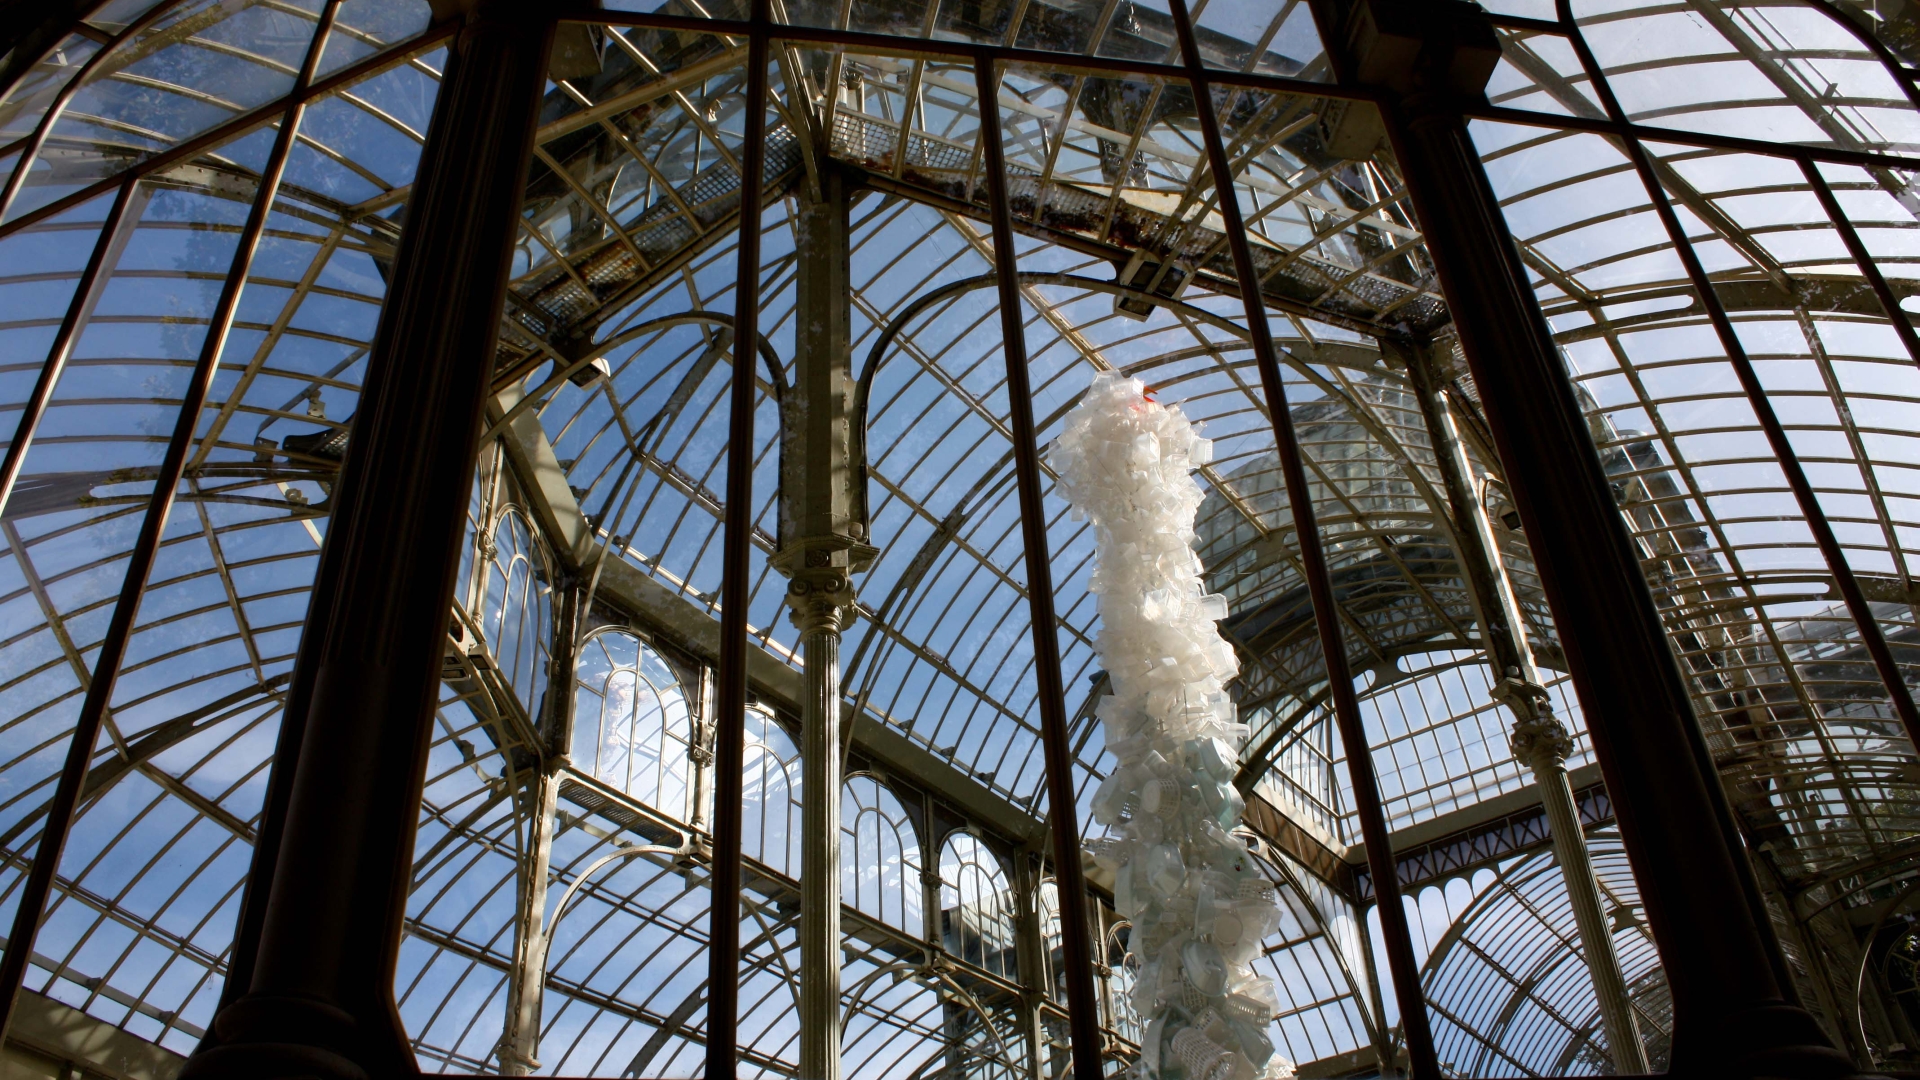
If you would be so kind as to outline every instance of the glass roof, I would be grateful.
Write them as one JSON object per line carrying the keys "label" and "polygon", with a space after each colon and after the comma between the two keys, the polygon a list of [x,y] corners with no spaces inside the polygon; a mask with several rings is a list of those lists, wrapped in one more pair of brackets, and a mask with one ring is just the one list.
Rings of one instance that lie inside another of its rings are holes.
{"label": "glass roof", "polygon": [[[114,0],[73,29],[0,101],[0,437],[9,439],[96,247],[102,272],[46,418],[0,519],[0,916],[10,913],[180,397],[278,124],[298,122],[298,142],[247,279],[26,985],[177,1054],[204,1035],[218,992],[318,547],[437,86],[445,36],[422,4]],[[706,879],[666,847],[705,826],[690,747],[708,658],[685,645],[717,622],[736,242],[745,116],[745,39],[714,31],[595,25],[600,70],[546,88],[472,507],[397,994],[417,1051],[430,1068],[498,1068],[526,810],[514,797],[543,690],[559,570],[601,544],[619,564],[598,590],[577,695],[595,734],[576,741],[553,868],[569,911],[548,966],[544,1073],[688,1076],[701,1068]],[[778,403],[793,375],[798,203],[825,167],[850,170],[853,335],[876,558],[843,649],[849,715],[940,768],[952,787],[895,773],[857,746],[846,822],[848,1074],[908,1076],[960,1043],[981,1075],[1023,1072],[1021,985],[1065,999],[1053,956],[1014,955],[1016,897],[1046,894],[1024,831],[1046,811],[1011,443],[972,67],[957,59],[795,42],[775,50],[766,159],[751,605],[759,709],[750,714],[744,1067],[787,1076],[796,1058],[798,757],[777,673],[798,670],[795,634],[767,558],[778,542]],[[1579,393],[1746,835],[1767,870],[1807,904],[1865,904],[1910,867],[1912,752],[1706,316],[1568,38],[1518,22],[1502,32],[1505,59],[1471,130]],[[1058,67],[1013,66],[1000,103],[1040,439],[1044,444],[1096,370],[1137,374],[1206,427],[1200,552],[1247,672],[1235,689],[1251,728],[1243,779],[1338,860],[1358,841],[1285,491],[1168,16],[1151,2],[784,4],[787,23],[957,43],[995,43],[1068,55]],[[1407,375],[1376,335],[1431,335],[1478,480],[1500,488],[1476,392],[1402,181],[1372,110],[1311,91],[1332,77],[1305,3],[1196,3],[1204,60],[1218,71],[1285,76],[1291,89],[1236,90],[1220,110],[1392,827],[1409,838],[1506,810],[1531,782],[1507,746],[1432,447]],[[1670,135],[1651,146],[1657,169],[1904,665],[1920,662],[1911,550],[1920,544],[1920,378],[1808,180],[1790,161],[1729,140],[1920,154],[1910,71],[1888,69],[1920,33],[1862,3],[1574,0],[1571,10],[1629,118]],[[1444,1061],[1463,1075],[1602,1071],[1598,1015],[1550,854],[1522,851],[1411,896]],[[1367,908],[1268,836],[1262,854],[1291,915],[1271,942],[1281,1051],[1302,1064],[1385,1045],[1393,995],[1370,984]],[[1049,494],[1048,534],[1082,799],[1109,765],[1091,709],[1100,693],[1089,533]],[[1920,202],[1905,166],[1821,165],[1821,174],[1902,298],[1920,292]],[[1669,1022],[1618,840],[1594,834],[1602,884],[1628,917],[1614,936],[1651,1046]],[[1577,730],[1576,770],[1591,762],[1526,536],[1495,530],[1558,712]],[[729,4],[609,6],[712,18],[741,14]],[[1533,19],[1556,17],[1544,0],[1487,5]],[[309,92],[290,97],[307,51],[322,49]],[[1105,1019],[1122,1039],[1139,1038],[1124,1006]],[[1115,294],[1115,280],[1158,294],[1151,306]],[[544,483],[527,454],[547,454],[560,479]]]}

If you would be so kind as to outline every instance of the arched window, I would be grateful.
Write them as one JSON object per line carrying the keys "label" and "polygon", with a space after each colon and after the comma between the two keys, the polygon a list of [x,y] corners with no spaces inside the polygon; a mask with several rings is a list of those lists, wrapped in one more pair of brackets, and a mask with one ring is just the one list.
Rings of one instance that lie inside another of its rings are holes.
{"label": "arched window", "polygon": [[798,877],[801,865],[801,769],[798,749],[769,713],[751,707],[746,712],[743,790],[743,853],[790,877]]}
{"label": "arched window", "polygon": [[955,956],[1009,979],[1018,978],[1016,951],[1016,905],[1004,868],[995,853],[970,833],[956,832],[948,838],[941,852],[940,930],[942,943]]}
{"label": "arched window", "polygon": [[661,657],[629,631],[608,628],[594,634],[584,645],[578,660],[572,757],[575,767],[631,795],[668,816],[684,821],[688,813],[690,717],[687,699],[677,678]]}
{"label": "arched window", "polygon": [[501,513],[493,533],[493,552],[480,605],[482,616],[481,628],[503,677],[531,716],[538,708],[546,687],[551,621],[551,584],[530,528],[517,510],[509,509]]}
{"label": "arched window", "polygon": [[923,932],[923,893],[920,881],[921,862],[916,832],[895,795],[873,777],[856,774],[846,780],[842,805],[842,878],[843,902],[890,925],[917,934]]}

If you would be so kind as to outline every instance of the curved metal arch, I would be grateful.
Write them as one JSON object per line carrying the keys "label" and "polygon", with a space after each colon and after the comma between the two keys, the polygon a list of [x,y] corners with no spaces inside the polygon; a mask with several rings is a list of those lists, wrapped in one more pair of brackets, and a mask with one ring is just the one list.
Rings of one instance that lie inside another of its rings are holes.
{"label": "curved metal arch", "polygon": [[43,14],[32,4],[10,5],[0,17],[0,70],[0,101],[10,95],[19,80],[86,18],[94,14],[105,5],[106,0],[64,0],[60,3],[44,5],[51,9]]}
{"label": "curved metal arch", "polygon": [[[969,488],[909,562],[909,571],[901,574],[876,612],[874,621],[877,626],[888,626],[894,604],[903,601],[913,592],[944,548],[959,538],[961,529],[976,510],[989,501],[989,497],[1013,482],[1012,456],[1010,449]],[[885,639],[865,675],[859,699],[859,708],[864,709],[880,664],[896,643],[891,636],[882,635]],[[864,660],[868,644],[875,636],[864,636],[846,666],[845,678],[849,682]],[[855,425],[856,450],[865,481],[864,419]],[[865,521],[867,513],[865,498],[866,483],[857,484],[860,518]]]}
{"label": "curved metal arch", "polygon": [[[867,489],[868,485],[867,428],[873,382],[892,345],[917,317],[935,305],[972,291],[993,287],[998,275],[990,273],[949,283],[916,297],[882,329],[856,379],[853,433],[855,458],[863,475],[855,486],[858,520],[868,520]],[[1445,505],[1401,441],[1374,416],[1370,405],[1319,373],[1290,350],[1282,351],[1288,365],[1329,399],[1339,402],[1349,417],[1387,450],[1408,480],[1437,508]],[[1230,319],[1194,305],[1162,297],[1131,286],[1060,272],[1022,272],[1017,276],[1022,283],[1065,285],[1118,296],[1136,295],[1244,340],[1248,332]],[[1123,367],[1124,371],[1143,370],[1176,358],[1219,354],[1217,349],[1198,346]],[[983,491],[1011,460],[1011,450],[962,498],[961,507],[977,492]],[[928,560],[957,533],[941,527],[928,540],[921,553]],[[883,605],[883,612],[919,580],[909,575],[901,577]],[[1436,510],[1432,521],[1452,541],[1455,525],[1447,514]],[[865,640],[847,667],[850,675],[865,657]],[[877,664],[870,669],[859,700],[865,702]],[[1322,353],[1329,346],[1315,342],[1313,352]],[[1333,363],[1328,359],[1316,356],[1314,362]],[[1435,610],[1445,619],[1444,611],[1436,603]]]}
{"label": "curved metal arch", "polygon": [[[1011,1042],[994,1022],[991,1013],[982,1006],[976,997],[947,972],[936,967],[896,962],[879,966],[843,992],[843,998],[857,1005],[862,1001],[861,994],[882,976],[899,973],[912,977],[928,977],[947,987],[981,1018],[983,1028],[990,1031],[1004,1049]],[[1019,1064],[1003,1057],[997,1062],[1010,1070],[1019,1070]]]}
{"label": "curved metal arch", "polygon": [[[911,322],[934,305],[972,291],[997,287],[997,274],[989,273],[945,284],[914,299],[881,330],[856,378],[853,426],[855,459],[863,472],[856,487],[859,520],[867,521],[868,511],[865,494],[867,465],[866,437],[872,383],[894,340],[904,333]],[[1023,284],[1066,285],[1117,296],[1138,296],[1244,340],[1249,332],[1231,320],[1211,311],[1132,286],[1063,272],[1021,272],[1015,276]],[[1321,382],[1288,352],[1282,351],[1291,366],[1317,385]]]}
{"label": "curved metal arch", "polygon": [[[1421,968],[1421,981],[1424,989],[1454,949],[1504,894],[1519,899],[1517,886],[1534,882],[1549,874],[1559,874],[1559,867],[1550,850],[1525,855],[1508,866],[1491,868],[1495,883],[1474,897],[1448,927]],[[1501,1032],[1523,1002],[1534,997],[1533,989],[1551,972],[1570,960],[1578,960],[1581,954],[1575,947],[1563,946],[1548,950],[1526,974],[1515,973],[1516,984],[1498,1014],[1503,1018]],[[1472,1071],[1477,1074],[1486,1072],[1486,1056],[1501,1051],[1498,1032],[1483,1032],[1461,1024],[1480,1044],[1480,1061]],[[1590,1021],[1572,1032],[1575,1039],[1594,1030],[1595,1024]]]}
{"label": "curved metal arch", "polygon": [[579,891],[597,871],[613,862],[649,854],[680,856],[686,854],[688,850],[685,844],[674,846],[648,844],[623,848],[603,856],[577,874],[562,895],[540,932],[550,941],[561,918],[566,914],[573,899]]}
{"label": "curved metal arch", "polygon": [[[994,287],[998,276],[991,273],[960,280],[931,290],[912,301],[880,332],[856,380],[853,433],[856,459],[863,474],[856,488],[858,520],[868,521],[866,435],[872,382],[891,345],[920,314],[941,302],[969,292]],[[1328,398],[1340,402],[1349,416],[1393,455],[1410,482],[1427,497],[1428,504],[1437,508],[1446,505],[1397,437],[1375,418],[1369,406],[1314,370],[1312,362],[1303,362],[1289,347],[1280,352],[1286,364]],[[1016,276],[1023,283],[1073,286],[1117,296],[1136,295],[1241,339],[1247,339],[1248,331],[1230,319],[1194,305],[1163,297],[1132,286],[1061,272],[1022,272]],[[1218,350],[1198,345],[1120,368],[1129,373],[1174,360],[1207,355],[1218,356]],[[1451,538],[1454,524],[1445,513],[1436,511],[1434,519]],[[1315,354],[1329,351],[1328,343],[1312,343],[1310,347]],[[1333,361],[1315,355],[1312,361],[1332,365]]]}
{"label": "curved metal arch", "polygon": [[[482,433],[478,441],[484,443],[503,434],[516,418],[560,388],[574,375],[616,348],[651,334],[656,334],[680,325],[709,324],[723,326],[732,335],[735,317],[728,313],[700,310],[692,310],[659,317],[621,331],[605,341],[594,343],[584,356],[557,367],[554,373],[538,387],[528,392]],[[777,352],[764,334],[757,334],[757,350],[766,367],[776,404],[784,416],[787,390],[783,367]],[[509,384],[494,386],[495,395],[509,388]]]}
{"label": "curved metal arch", "polygon": [[1906,67],[1887,44],[1865,27],[1858,24],[1832,0],[1806,0],[1810,5],[1819,9],[1854,35],[1888,70],[1914,107],[1920,111],[1920,86],[1916,86]]}
{"label": "curved metal arch", "polygon": [[[642,649],[660,658],[664,666],[667,662],[665,658],[652,648],[652,644],[628,627],[615,624],[607,624],[590,628],[583,633],[579,643],[584,644],[600,637],[616,634],[625,634],[635,639]],[[656,697],[665,700],[662,688],[636,667],[635,671],[654,693]],[[680,681],[678,674],[672,674],[674,685],[684,700],[686,696],[686,688]]]}
{"label": "curved metal arch", "polygon": [[1014,868],[1009,859],[988,837],[974,831],[975,825],[970,822],[947,830],[936,838],[931,849],[937,854],[944,852],[948,843],[957,836],[965,835],[973,839],[992,855],[1007,883],[1009,890],[1013,889],[1014,875]]}
{"label": "curved metal arch", "polygon": [[[1355,1001],[1370,1041],[1379,1039],[1382,1018],[1373,1015],[1368,990],[1362,987],[1356,977],[1345,953],[1333,939],[1325,914],[1300,885],[1298,877],[1289,861],[1259,855],[1262,861],[1272,867],[1316,922]],[[1365,919],[1364,913],[1356,908],[1355,919]],[[1270,846],[1263,838],[1262,847]]]}
{"label": "curved metal arch", "polygon": [[65,84],[48,105],[22,149],[4,188],[0,190],[0,219],[5,217],[15,201],[55,125],[71,102],[88,83],[91,75],[133,37],[145,30],[183,0],[159,0],[147,11],[132,21],[94,54]]}

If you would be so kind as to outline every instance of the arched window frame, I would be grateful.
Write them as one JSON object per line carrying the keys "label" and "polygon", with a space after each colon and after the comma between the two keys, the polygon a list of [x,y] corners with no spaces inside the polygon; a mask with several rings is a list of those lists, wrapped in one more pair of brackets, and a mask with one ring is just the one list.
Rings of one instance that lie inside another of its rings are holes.
{"label": "arched window frame", "polygon": [[[690,752],[694,735],[690,698],[671,665],[637,634],[622,626],[605,626],[592,631],[581,645],[575,669],[575,708],[571,746],[572,766],[622,791],[674,820],[689,821],[693,783]],[[616,680],[624,678],[632,693],[625,717],[613,715]],[[617,766],[609,757],[615,742],[626,749]],[[597,688],[587,682],[588,665],[595,665],[600,684]],[[614,641],[621,642],[621,654],[615,654]],[[599,661],[604,661],[605,673],[598,673]],[[624,658],[629,650],[634,658],[629,664]]]}

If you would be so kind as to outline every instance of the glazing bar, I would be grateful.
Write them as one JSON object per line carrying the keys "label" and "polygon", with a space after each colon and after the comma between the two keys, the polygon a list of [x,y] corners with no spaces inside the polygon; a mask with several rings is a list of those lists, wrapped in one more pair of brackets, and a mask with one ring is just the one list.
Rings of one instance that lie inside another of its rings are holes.
{"label": "glazing bar", "polygon": [[[1369,743],[1359,706],[1303,462],[1259,285],[1259,279],[1233,183],[1233,172],[1220,130],[1209,77],[1201,59],[1185,0],[1169,0],[1202,135],[1245,312],[1250,341],[1264,390],[1323,656],[1335,714],[1346,756],[1405,1042],[1413,1075],[1424,1080],[1440,1076],[1417,963],[1397,882],[1396,869]],[[1382,1061],[1383,1071],[1394,1064]]]}
{"label": "glazing bar", "polygon": [[[1782,471],[1887,692],[1912,746],[1920,751],[1920,714],[1884,635],[1766,391],[1654,168],[1648,152],[1638,138],[1627,137],[1622,142],[1703,306]],[[1609,116],[1619,121],[1625,114],[1583,37],[1576,34],[1571,39]],[[1889,314],[1895,324],[1905,324],[1904,316]]]}
{"label": "glazing bar", "polygon": [[[113,56],[121,45],[143,33],[181,2],[178,0],[162,0],[129,24],[91,56],[80,70],[69,79],[40,117],[8,178],[5,188],[0,191],[0,221],[6,218],[54,127],[76,96],[90,83],[92,75]],[[324,32],[315,36],[315,46],[324,41]]]}
{"label": "glazing bar", "polygon": [[[62,853],[70,831],[90,760],[106,718],[123,659],[181,480],[196,428],[236,314],[242,293],[292,148],[305,107],[297,102],[285,112],[214,310],[153,487],[141,527],[131,551],[121,589],[103,637],[70,742],[63,769],[47,811],[35,856],[20,894],[4,957],[0,959],[0,1041],[4,1041]],[[332,0],[319,23],[300,76],[301,87],[311,80],[340,0]],[[115,209],[121,208],[135,181],[128,182]]]}
{"label": "glazing bar", "polygon": [[130,176],[121,185],[104,223],[97,241],[77,283],[75,292],[33,388],[23,406],[23,412],[0,465],[0,515],[4,513],[33,439],[100,290],[101,276],[121,234],[127,209],[138,186],[138,178]]}
{"label": "glazing bar", "polygon": [[1920,335],[1916,333],[1908,316],[1851,221],[1845,214],[1829,184],[1814,161],[1802,159],[1798,163],[1825,211],[1834,224],[1850,254],[1875,293],[1896,333],[1912,359],[1920,365]]}
{"label": "glazing bar", "polygon": [[722,562],[720,651],[716,679],[714,803],[705,1077],[709,1080],[732,1080],[736,1071],[740,966],[741,855],[743,819],[744,720],[747,701],[749,562],[753,513],[754,418],[757,390],[754,344],[759,340],[761,207],[767,98],[768,22],[767,0],[754,0],[748,50],[737,264],[735,328],[730,400]]}
{"label": "glazing bar", "polygon": [[1024,327],[998,101],[1000,77],[991,55],[976,57],[975,78],[980,110],[980,142],[984,153],[1009,405],[1009,417],[1021,520],[1033,641],[1037,702],[1040,714],[1058,901],[1075,1080],[1101,1080],[1103,1039],[1089,934],[1093,924],[1080,856],[1081,846],[1054,598]]}

